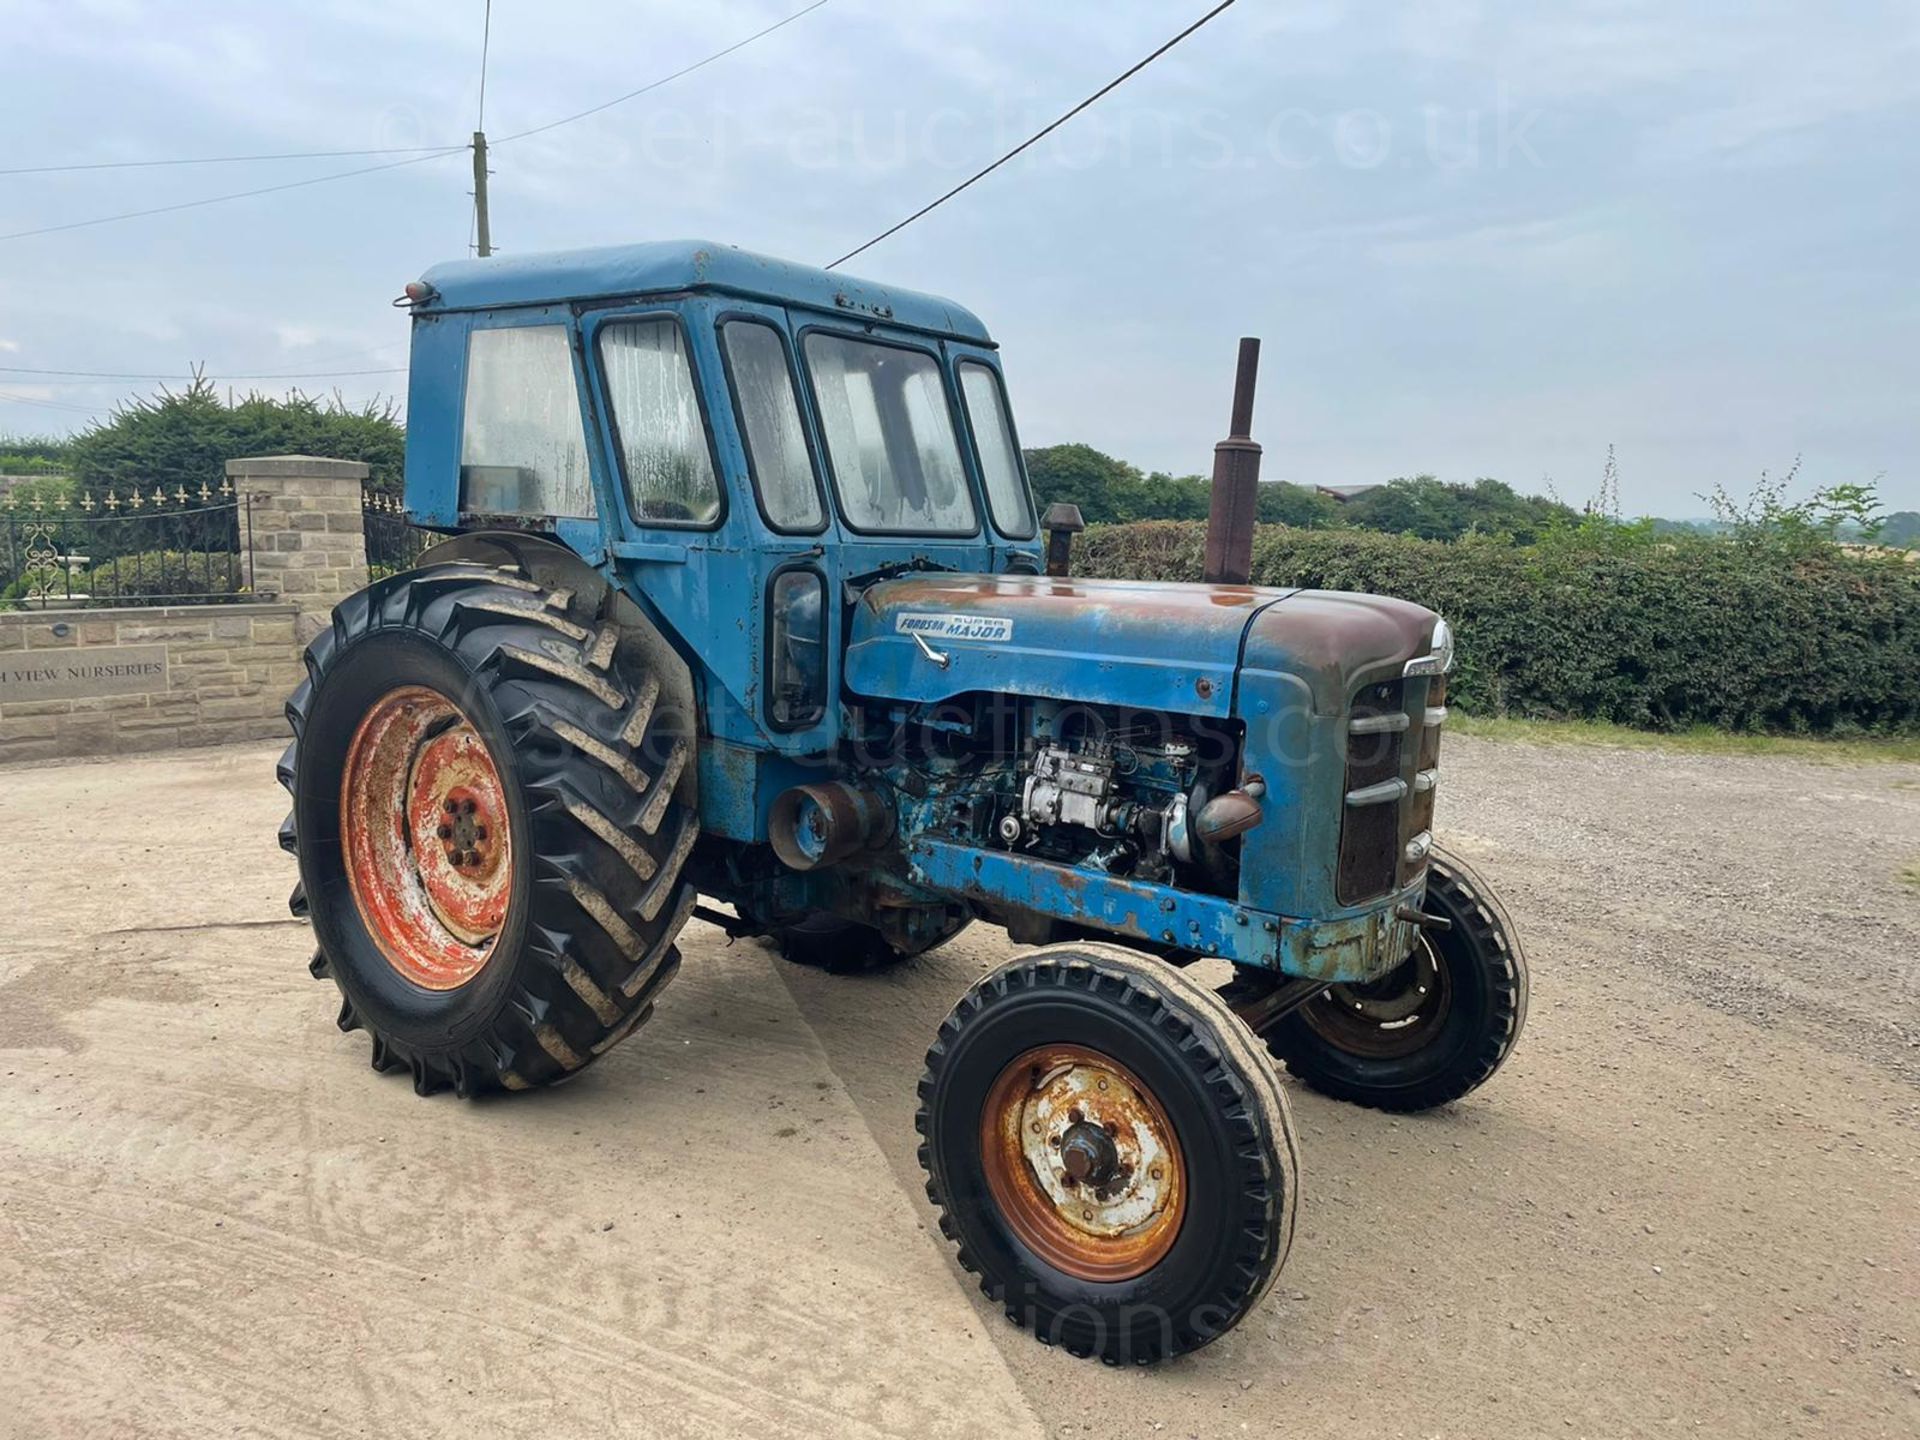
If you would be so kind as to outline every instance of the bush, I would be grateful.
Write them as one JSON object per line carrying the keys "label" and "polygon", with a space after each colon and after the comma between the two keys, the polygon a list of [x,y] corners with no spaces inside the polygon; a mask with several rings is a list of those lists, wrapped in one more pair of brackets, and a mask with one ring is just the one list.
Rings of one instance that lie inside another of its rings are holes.
{"label": "bush", "polygon": [[[1920,567],[1896,557],[1853,554],[1839,547],[1752,543],[1702,536],[1653,536],[1642,528],[1567,527],[1528,547],[1474,537],[1448,544],[1393,535],[1261,526],[1254,545],[1253,578],[1259,584],[1388,593],[1444,613],[1458,635],[1459,665],[1449,695],[1470,713],[1601,720],[1657,729],[1710,725],[1727,729],[1826,734],[1920,729]],[[1089,529],[1076,551],[1077,572],[1165,580],[1199,579],[1205,526],[1193,523],[1147,522]]]}
{"label": "bush", "polygon": [[[117,556],[111,563],[94,568],[84,578],[84,585],[92,596],[130,601],[162,596],[217,596],[243,593],[248,589],[244,555],[223,551],[149,551]],[[75,585],[78,589],[83,582],[76,577]]]}
{"label": "bush", "polygon": [[70,467],[70,441],[64,438],[29,436],[0,435],[0,475],[65,475]]}
{"label": "bush", "polygon": [[71,472],[85,493],[100,495],[111,489],[124,496],[130,487],[195,490],[202,482],[215,488],[224,482],[226,460],[250,456],[305,454],[369,463],[371,488],[383,493],[399,494],[405,439],[394,404],[371,404],[358,410],[296,394],[280,399],[252,394],[228,405],[210,380],[197,379],[185,390],[127,402],[106,422],[75,437],[70,446]]}
{"label": "bush", "polygon": [[69,477],[58,475],[46,475],[13,483],[0,498],[0,515],[13,515],[24,519],[38,513],[52,514],[73,511],[77,500],[75,482]]}

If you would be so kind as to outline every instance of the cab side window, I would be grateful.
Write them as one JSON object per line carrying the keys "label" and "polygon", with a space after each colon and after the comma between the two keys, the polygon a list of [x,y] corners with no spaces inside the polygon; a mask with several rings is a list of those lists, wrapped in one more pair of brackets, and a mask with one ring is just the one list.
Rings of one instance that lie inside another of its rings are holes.
{"label": "cab side window", "polygon": [[669,317],[614,321],[601,328],[597,344],[621,463],[635,518],[649,524],[708,526],[719,522],[722,506],[704,420],[681,326]]}
{"label": "cab side window", "polygon": [[783,341],[776,329],[757,321],[728,320],[720,329],[751,474],[769,525],[778,531],[808,533],[821,529],[825,521]]}
{"label": "cab side window", "polygon": [[992,368],[975,361],[964,361],[959,367],[962,396],[974,438],[994,525],[1001,534],[1017,539],[1031,538],[1035,532],[1023,469],[1001,383]]}
{"label": "cab side window", "polygon": [[476,514],[593,517],[596,513],[585,438],[566,328],[562,325],[537,325],[475,330],[469,335],[460,462],[461,510]]}

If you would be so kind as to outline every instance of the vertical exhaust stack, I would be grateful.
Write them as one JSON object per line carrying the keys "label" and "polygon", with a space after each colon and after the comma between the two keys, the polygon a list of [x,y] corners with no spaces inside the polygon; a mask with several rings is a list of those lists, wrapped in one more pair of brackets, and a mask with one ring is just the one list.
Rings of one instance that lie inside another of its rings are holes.
{"label": "vertical exhaust stack", "polygon": [[1204,580],[1215,583],[1244,584],[1250,579],[1252,545],[1257,505],[1261,446],[1249,437],[1261,341],[1255,336],[1240,339],[1229,437],[1216,444],[1204,562]]}

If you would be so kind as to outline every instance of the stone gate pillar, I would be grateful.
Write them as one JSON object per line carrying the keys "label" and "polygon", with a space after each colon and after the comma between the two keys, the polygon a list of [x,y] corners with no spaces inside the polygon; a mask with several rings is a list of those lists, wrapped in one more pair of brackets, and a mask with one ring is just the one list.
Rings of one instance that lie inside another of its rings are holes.
{"label": "stone gate pillar", "polygon": [[362,489],[370,468],[362,462],[295,455],[243,458],[226,462],[226,475],[244,501],[250,500],[255,592],[298,607],[294,638],[301,647],[329,623],[331,608],[339,599],[369,583],[363,524]]}

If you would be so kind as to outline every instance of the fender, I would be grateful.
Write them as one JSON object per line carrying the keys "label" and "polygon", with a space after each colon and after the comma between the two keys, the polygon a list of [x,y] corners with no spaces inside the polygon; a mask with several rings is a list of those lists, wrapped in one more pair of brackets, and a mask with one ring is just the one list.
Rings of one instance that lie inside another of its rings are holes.
{"label": "fender", "polygon": [[[566,546],[545,537],[513,531],[485,530],[450,536],[426,548],[415,563],[416,567],[458,561],[517,566],[547,589],[572,591],[592,607],[612,619],[621,630],[623,640],[641,654],[662,685],[657,711],[672,716],[686,731],[704,741],[708,731],[701,714],[692,672],[676,648],[628,595]],[[697,807],[699,766],[687,764],[676,787],[676,796]]]}

